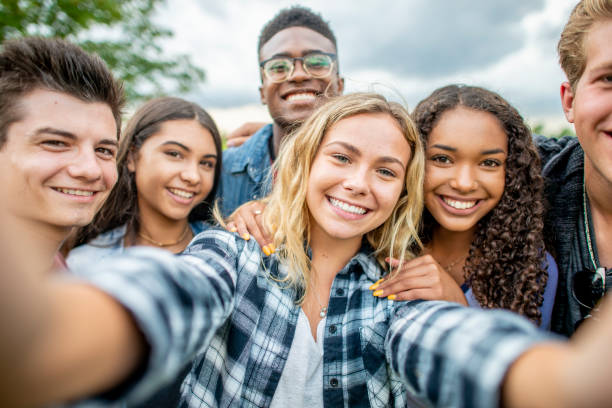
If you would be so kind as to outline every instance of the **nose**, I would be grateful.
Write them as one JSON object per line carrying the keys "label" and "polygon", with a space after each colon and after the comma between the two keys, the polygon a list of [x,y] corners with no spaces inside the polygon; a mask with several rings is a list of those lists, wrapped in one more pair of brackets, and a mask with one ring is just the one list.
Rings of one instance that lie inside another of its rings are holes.
{"label": "nose", "polygon": [[291,75],[288,79],[288,81],[299,82],[307,80],[310,77],[304,69],[303,64],[303,60],[299,60],[298,59],[294,60],[294,67],[293,71]]}
{"label": "nose", "polygon": [[191,163],[186,163],[180,173],[180,176],[183,181],[191,185],[197,185],[200,181],[199,163],[195,162],[189,162]]}
{"label": "nose", "polygon": [[367,176],[367,173],[365,169],[356,169],[345,177],[342,183],[343,188],[347,190],[354,195],[366,195],[369,191],[369,184]]}
{"label": "nose", "polygon": [[450,186],[454,189],[461,192],[469,192],[474,190],[478,187],[478,183],[474,174],[472,166],[468,165],[461,165],[457,166],[456,170],[450,182]]}
{"label": "nose", "polygon": [[81,179],[92,182],[92,181],[96,181],[102,178],[103,171],[98,158],[96,155],[94,150],[86,149],[81,149],[67,169],[68,173],[71,177]]}

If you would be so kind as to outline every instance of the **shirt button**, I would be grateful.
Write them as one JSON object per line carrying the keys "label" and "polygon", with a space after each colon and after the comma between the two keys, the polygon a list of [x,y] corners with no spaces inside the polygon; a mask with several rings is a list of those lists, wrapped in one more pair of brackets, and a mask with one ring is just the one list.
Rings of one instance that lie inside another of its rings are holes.
{"label": "shirt button", "polygon": [[257,199],[257,195],[255,193],[252,197],[253,199]]}
{"label": "shirt button", "polygon": [[340,288],[336,290],[336,295],[341,296],[345,295],[344,294],[344,290],[341,288]]}
{"label": "shirt button", "polygon": [[330,385],[335,388],[338,387],[339,382],[338,381],[336,378],[332,378],[330,381]]}
{"label": "shirt button", "polygon": [[336,333],[337,329],[336,325],[331,325],[329,328],[329,332],[332,334]]}

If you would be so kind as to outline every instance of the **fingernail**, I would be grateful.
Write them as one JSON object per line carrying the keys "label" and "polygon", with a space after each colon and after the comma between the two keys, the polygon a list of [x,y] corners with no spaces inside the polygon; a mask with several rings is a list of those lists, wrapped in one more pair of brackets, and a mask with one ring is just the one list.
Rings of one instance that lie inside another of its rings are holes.
{"label": "fingernail", "polygon": [[233,232],[237,232],[237,227],[234,226],[230,228],[230,231]]}
{"label": "fingernail", "polygon": [[377,290],[373,292],[373,296],[376,296],[377,297],[382,295],[383,294],[383,290]]}
{"label": "fingernail", "polygon": [[395,300],[397,296],[396,294],[391,294],[393,295],[390,295],[386,298],[390,300]]}
{"label": "fingernail", "polygon": [[270,250],[271,253],[275,253],[276,248],[275,247],[272,243],[271,243],[267,245]]}
{"label": "fingernail", "polygon": [[384,279],[380,278],[382,279],[380,279],[369,287],[369,290],[373,290],[377,288]]}
{"label": "fingernail", "polygon": [[267,245],[263,247],[262,250],[266,256],[269,256],[271,254],[270,250]]}
{"label": "fingernail", "polygon": [[245,233],[241,235],[242,238],[247,241],[250,239],[250,235],[249,233]]}

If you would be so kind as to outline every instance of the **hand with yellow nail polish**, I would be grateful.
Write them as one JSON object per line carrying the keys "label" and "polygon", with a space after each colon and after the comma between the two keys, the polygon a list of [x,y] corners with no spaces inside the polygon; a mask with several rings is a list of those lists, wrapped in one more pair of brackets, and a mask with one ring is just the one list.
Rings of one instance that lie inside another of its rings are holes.
{"label": "hand with yellow nail polish", "polygon": [[400,265],[398,259],[389,259],[385,260],[391,265],[393,272],[383,280],[379,280],[369,288],[374,291],[373,296],[384,297],[391,300],[403,301],[420,299],[427,300],[445,300],[467,305],[467,301],[460,286],[451,275],[446,272],[431,255],[424,255],[406,262]]}
{"label": "hand with yellow nail polish", "polygon": [[[238,233],[243,239],[248,240],[252,237],[260,246],[263,252],[268,256],[276,251],[272,242],[272,238],[268,232],[264,225],[264,219],[263,215],[266,207],[264,203],[257,201],[253,201],[244,204],[237,208],[228,219],[227,226],[230,231]],[[230,229],[231,225],[235,230]]]}

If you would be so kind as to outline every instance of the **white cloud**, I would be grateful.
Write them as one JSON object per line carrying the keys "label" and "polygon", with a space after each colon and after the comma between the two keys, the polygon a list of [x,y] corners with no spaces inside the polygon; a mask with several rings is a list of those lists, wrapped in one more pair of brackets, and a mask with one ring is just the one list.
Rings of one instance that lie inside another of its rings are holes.
{"label": "white cloud", "polygon": [[[437,0],[388,1],[384,3],[372,0],[352,1],[348,0],[324,1],[315,0],[299,2],[321,14],[329,22],[338,39],[341,70],[347,81],[347,91],[374,89],[397,99],[405,99],[409,106],[413,106],[437,87],[455,82],[481,85],[501,93],[527,117],[549,121],[551,117],[561,116],[558,100],[558,87],[564,77],[558,66],[555,48],[558,36],[576,0],[549,0],[538,2],[527,0],[495,1],[457,0],[452,2]],[[221,128],[230,129],[243,119],[261,118],[261,108],[256,115],[252,109],[259,104],[259,73],[257,67],[257,38],[262,27],[281,8],[293,5],[294,1],[242,0],[222,2],[210,0],[171,0],[159,14],[159,22],[175,31],[175,37],[165,45],[169,52],[190,54],[197,64],[206,70],[208,80],[187,97],[214,111]],[[431,71],[420,75],[415,69]],[[411,62],[410,58],[420,58],[419,63]],[[241,112],[240,106],[250,106]],[[433,63],[445,66],[434,68]],[[394,62],[403,66],[390,66]]]}

